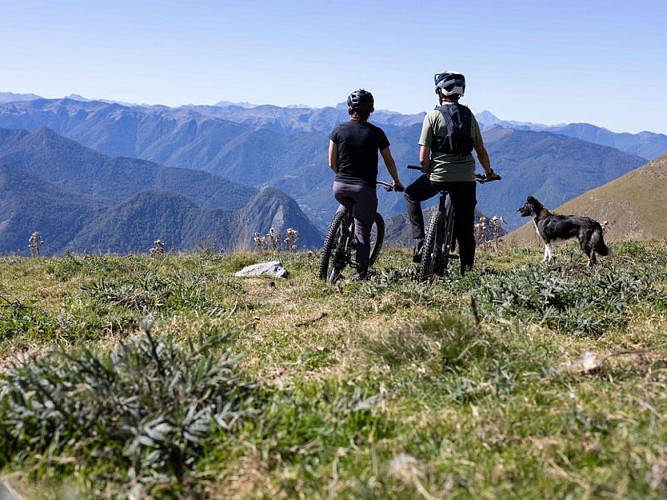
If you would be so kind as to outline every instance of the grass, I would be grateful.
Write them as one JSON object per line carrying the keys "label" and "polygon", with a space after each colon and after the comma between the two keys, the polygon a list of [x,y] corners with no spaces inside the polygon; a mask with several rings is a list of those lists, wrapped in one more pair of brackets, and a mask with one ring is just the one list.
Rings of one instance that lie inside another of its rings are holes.
{"label": "grass", "polygon": [[[417,283],[408,252],[396,248],[384,251],[369,282],[328,285],[316,279],[317,253],[196,253],[159,257],[98,255],[32,259],[0,258],[0,494],[26,497],[289,498],[451,498],[663,498],[667,491],[667,341],[667,248],[661,243],[616,243],[613,256],[591,269],[576,252],[552,267],[540,263],[540,250],[479,251],[476,270],[462,278],[454,274],[430,285]],[[233,277],[244,265],[279,258],[288,270],[289,279]]]}

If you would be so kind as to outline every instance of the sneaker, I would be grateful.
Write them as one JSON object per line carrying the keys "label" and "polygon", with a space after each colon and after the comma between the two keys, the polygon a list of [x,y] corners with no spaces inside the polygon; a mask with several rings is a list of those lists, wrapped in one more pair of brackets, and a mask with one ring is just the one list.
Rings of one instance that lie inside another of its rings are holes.
{"label": "sneaker", "polygon": [[420,263],[422,258],[423,246],[423,239],[416,239],[415,242],[414,251],[412,261],[415,263]]}
{"label": "sneaker", "polygon": [[357,273],[351,277],[350,280],[353,281],[366,281],[368,280],[368,276],[366,275],[362,275],[358,273]]}

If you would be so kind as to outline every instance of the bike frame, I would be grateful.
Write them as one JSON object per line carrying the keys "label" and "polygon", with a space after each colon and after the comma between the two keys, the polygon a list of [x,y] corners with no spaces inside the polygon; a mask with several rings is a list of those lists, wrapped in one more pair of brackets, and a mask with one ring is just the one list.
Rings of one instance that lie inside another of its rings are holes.
{"label": "bike frame", "polygon": [[[450,194],[447,190],[441,190],[438,208],[431,218],[425,233],[424,243],[422,249],[422,255],[418,275],[419,281],[430,281],[434,275],[442,276],[447,270],[448,264],[452,257],[451,252],[454,246],[454,221],[455,217]],[[476,180],[481,184],[493,180],[476,173]],[[408,168],[422,170],[419,166],[408,165]]]}

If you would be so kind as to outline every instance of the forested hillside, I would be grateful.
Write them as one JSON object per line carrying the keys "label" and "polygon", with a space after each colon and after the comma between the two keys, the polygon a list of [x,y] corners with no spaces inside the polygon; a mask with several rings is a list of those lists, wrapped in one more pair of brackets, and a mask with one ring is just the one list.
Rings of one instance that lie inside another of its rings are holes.
{"label": "forested hillside", "polygon": [[[309,248],[321,246],[322,235],[304,215],[296,203],[277,189],[259,189],[230,181],[204,171],[166,167],[144,160],[106,156],[63,137],[46,128],[40,128],[34,132],[0,129],[0,200],[0,252],[27,252],[27,238],[34,231],[40,231],[44,240],[43,253],[50,255],[70,250],[76,252],[146,252],[156,239],[161,239],[169,250],[185,250],[213,244],[219,250],[253,248],[255,231],[265,234],[272,228],[284,234],[288,227],[299,231],[299,246]],[[259,198],[264,208],[259,212],[255,206]]]}

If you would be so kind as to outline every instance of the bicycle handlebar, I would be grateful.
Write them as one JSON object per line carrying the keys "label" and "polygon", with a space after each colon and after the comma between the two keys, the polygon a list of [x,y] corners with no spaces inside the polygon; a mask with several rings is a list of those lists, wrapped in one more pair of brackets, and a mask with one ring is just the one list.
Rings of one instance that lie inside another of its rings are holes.
{"label": "bicycle handlebar", "polygon": [[475,175],[477,182],[482,183],[492,182],[494,181],[501,180],[501,178],[498,174],[498,178],[488,178],[487,175],[479,174],[475,174]]}
{"label": "bicycle handlebar", "polygon": [[[487,178],[487,176],[482,174],[475,174],[475,175],[477,182],[481,183],[492,182],[497,180],[501,180],[500,176],[498,176],[498,179]],[[408,170],[409,169],[418,170],[422,171],[422,167],[418,165],[407,165]]]}
{"label": "bicycle handlebar", "polygon": [[382,185],[386,191],[390,192],[394,190],[398,192],[403,190],[402,189],[400,190],[395,189],[393,185],[393,184],[388,183],[380,180],[377,180],[376,183],[378,185]]}

